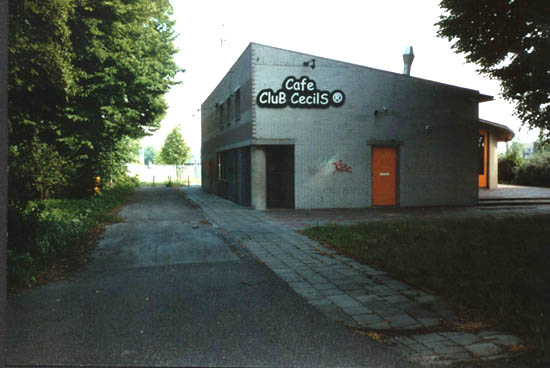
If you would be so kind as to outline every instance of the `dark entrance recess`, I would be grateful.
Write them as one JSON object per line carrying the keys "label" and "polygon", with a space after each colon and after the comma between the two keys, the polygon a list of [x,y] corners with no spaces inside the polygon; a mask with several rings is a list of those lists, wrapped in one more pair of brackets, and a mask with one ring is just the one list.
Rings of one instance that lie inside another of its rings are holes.
{"label": "dark entrance recess", "polygon": [[294,146],[288,145],[282,145],[280,146],[266,146],[266,181],[267,191],[266,204],[268,208],[294,208],[295,204],[294,195]]}
{"label": "dark entrance recess", "polygon": [[244,206],[250,206],[250,147],[244,147],[236,149],[218,152],[217,159],[217,186],[216,193],[225,198]]}

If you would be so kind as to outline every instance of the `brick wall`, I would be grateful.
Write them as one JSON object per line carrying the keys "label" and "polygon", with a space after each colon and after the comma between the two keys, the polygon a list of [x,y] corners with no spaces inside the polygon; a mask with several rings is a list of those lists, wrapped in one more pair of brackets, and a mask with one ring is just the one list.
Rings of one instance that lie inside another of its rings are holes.
{"label": "brick wall", "polygon": [[[217,163],[217,152],[242,146],[249,142],[252,136],[252,110],[251,47],[248,47],[239,58],[201,106],[201,136],[202,186],[203,190],[214,193],[218,192]],[[237,109],[237,91],[239,91],[240,97],[239,109]],[[229,105],[231,113],[227,113]],[[222,188],[222,192],[227,191]]]}
{"label": "brick wall", "polygon": [[[253,95],[265,88],[278,89],[287,76],[307,76],[315,81],[318,89],[330,91],[340,89],[346,94],[346,103],[339,108],[317,109],[304,109],[287,107],[280,109],[258,107],[253,99],[253,138],[260,140],[288,139],[295,141],[295,182],[296,208],[366,207],[371,205],[370,153],[372,145],[390,143],[399,145],[399,170],[398,201],[401,206],[448,205],[469,205],[477,203],[477,169],[476,142],[478,122],[478,92],[402,75],[260,45],[252,44]],[[351,172],[335,172],[334,162],[349,166]],[[317,62],[314,70],[302,63],[314,57]]]}

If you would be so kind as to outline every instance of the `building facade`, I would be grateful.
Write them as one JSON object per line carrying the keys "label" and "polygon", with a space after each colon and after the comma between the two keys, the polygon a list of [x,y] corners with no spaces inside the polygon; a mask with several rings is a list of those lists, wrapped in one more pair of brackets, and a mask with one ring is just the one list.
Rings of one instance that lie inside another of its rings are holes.
{"label": "building facade", "polygon": [[[247,48],[223,79],[201,106],[202,116],[202,188],[240,204],[258,209],[280,207],[304,209],[319,208],[345,208],[381,206],[400,206],[477,205],[480,180],[480,151],[485,152],[484,165],[487,176],[494,167],[487,164],[491,139],[484,141],[481,151],[481,128],[478,116],[478,104],[491,98],[476,91],[385,71],[252,43]],[[484,127],[487,132],[501,131],[497,124]]]}

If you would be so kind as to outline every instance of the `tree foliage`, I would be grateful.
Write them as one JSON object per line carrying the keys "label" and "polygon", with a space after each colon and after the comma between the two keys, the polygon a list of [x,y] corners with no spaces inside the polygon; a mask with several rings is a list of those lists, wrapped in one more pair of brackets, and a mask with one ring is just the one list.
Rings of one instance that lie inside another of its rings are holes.
{"label": "tree foliage", "polygon": [[523,145],[516,141],[514,141],[504,154],[500,155],[498,159],[498,178],[499,182],[505,183],[509,183],[513,182],[516,176],[520,166],[523,164],[524,160],[522,155],[523,149]]}
{"label": "tree foliage", "polygon": [[16,145],[23,141],[29,141],[39,134],[43,135],[42,140],[53,140],[50,135],[57,135],[57,124],[55,124],[66,101],[76,90],[76,72],[72,62],[73,51],[70,38],[71,31],[68,25],[69,18],[74,15],[74,2],[69,0],[9,0],[9,20],[8,69],[8,90],[9,108],[8,131],[10,144]]}
{"label": "tree foliage", "polygon": [[124,137],[115,143],[112,151],[108,150],[102,151],[99,155],[99,164],[98,171],[103,173],[103,182],[119,182],[123,181],[127,170],[127,163],[134,163],[139,162],[139,150],[140,148],[139,141],[128,137]]}
{"label": "tree foliage", "polygon": [[532,0],[527,2],[515,0],[442,0],[440,6],[445,12],[436,24],[439,28],[437,34],[453,42],[452,48],[457,52],[465,54],[465,59],[480,66],[478,71],[501,82],[503,98],[516,103],[515,112],[524,124],[547,130],[543,133],[546,140],[550,138],[550,2],[546,0]]}
{"label": "tree foliage", "polygon": [[144,149],[144,164],[148,166],[155,163],[155,157],[157,153],[154,147],[150,146],[149,146]]}
{"label": "tree foliage", "polygon": [[[20,175],[32,181],[33,177],[26,174],[31,169],[23,164],[36,158],[27,146],[44,144],[63,159],[64,170],[58,172],[63,176],[64,195],[81,195],[89,192],[93,185],[92,177],[98,176],[105,177],[122,168],[123,160],[128,159],[128,146],[133,139],[138,139],[158,129],[167,107],[163,96],[175,83],[173,79],[179,70],[173,59],[176,50],[173,43],[175,37],[169,0],[10,0],[9,29],[9,142],[10,146],[9,171],[11,183]],[[27,199],[34,196],[26,187],[10,185],[10,198]],[[51,165],[46,158],[41,166]]]}
{"label": "tree foliage", "polygon": [[550,151],[540,150],[531,157],[526,160],[518,169],[514,184],[543,187],[550,187]]}
{"label": "tree foliage", "polygon": [[[110,149],[118,137],[127,136],[131,138],[139,138],[158,128],[167,107],[163,96],[174,83],[171,81],[178,69],[171,56],[176,52],[172,43],[174,36],[171,27],[173,22],[169,20],[169,4],[166,0],[111,1],[81,0],[81,6],[76,9],[72,24],[76,58],[75,64],[83,74],[80,83],[83,87],[67,106],[67,115],[70,119],[71,126],[84,125],[84,129],[71,132],[69,144],[84,154],[94,156],[105,150]],[[89,141],[92,132],[93,143]]]}
{"label": "tree foliage", "polygon": [[189,153],[190,149],[186,144],[183,137],[180,132],[178,126],[169,133],[159,153],[159,164],[173,165],[177,166],[179,165],[183,165],[189,157]]}
{"label": "tree foliage", "polygon": [[15,172],[12,177],[16,179],[17,186],[26,194],[26,199],[37,197],[42,200],[48,199],[54,195],[56,190],[67,184],[66,181],[65,169],[68,163],[55,149],[53,146],[39,141],[35,136],[30,142],[25,142],[16,146],[10,146],[10,154],[13,158],[13,164],[11,168]]}

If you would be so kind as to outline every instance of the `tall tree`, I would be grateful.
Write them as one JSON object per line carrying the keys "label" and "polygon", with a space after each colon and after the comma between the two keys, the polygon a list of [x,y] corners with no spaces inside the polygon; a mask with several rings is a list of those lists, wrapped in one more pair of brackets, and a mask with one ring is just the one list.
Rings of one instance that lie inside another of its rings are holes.
{"label": "tall tree", "polygon": [[159,163],[168,165],[172,165],[176,166],[176,170],[179,181],[179,175],[178,166],[183,165],[189,157],[190,150],[185,142],[183,137],[180,132],[178,126],[169,133],[159,153]]}
{"label": "tall tree", "polygon": [[139,152],[140,146],[138,140],[125,137],[116,142],[113,146],[113,150],[99,152],[99,172],[104,173],[99,177],[104,177],[105,181],[110,183],[117,182],[127,174],[127,164],[139,162]]}
{"label": "tall tree", "polygon": [[[10,183],[18,183],[22,185],[9,185],[9,200],[25,200],[47,196],[55,191],[49,186],[47,191],[35,190],[43,184],[35,172],[38,167],[55,166],[56,175],[63,176],[67,161],[61,158],[56,140],[60,134],[59,122],[67,97],[77,92],[77,73],[72,63],[73,55],[68,22],[74,11],[73,0],[9,0],[8,84],[8,131],[9,139],[8,174]],[[63,185],[65,181],[62,176],[58,181],[49,182],[54,186]],[[64,163],[56,166],[53,161]],[[49,163],[48,156],[54,160]]]}
{"label": "tall tree", "polygon": [[106,152],[113,152],[113,148],[121,137],[140,138],[157,129],[165,113],[167,106],[163,96],[174,83],[172,79],[179,70],[173,59],[175,53],[173,23],[170,19],[171,7],[167,0],[120,0],[116,1],[80,0],[71,19],[72,41],[75,52],[75,66],[82,74],[79,93],[67,103],[68,130],[65,141],[80,157],[84,157],[83,181],[89,171],[102,171],[101,157],[106,158]]}
{"label": "tall tree", "polygon": [[448,39],[453,42],[452,48],[457,52],[464,53],[468,61],[479,65],[478,71],[501,82],[503,98],[516,103],[515,112],[522,122],[532,127],[541,128],[546,139],[550,139],[550,1],[546,0],[531,0],[527,2],[516,0],[442,0],[440,6],[444,11],[438,23],[438,36]]}
{"label": "tall tree", "polygon": [[32,139],[36,135],[49,130],[56,131],[57,127],[55,123],[68,96],[76,91],[76,71],[72,64],[73,52],[70,37],[71,33],[68,21],[73,14],[74,5],[72,0],[9,0],[9,22],[8,69],[9,126],[10,143],[15,145],[23,141]]}
{"label": "tall tree", "polygon": [[[172,12],[169,0],[10,0],[9,79],[9,106],[10,181],[18,177],[33,178],[31,166],[20,164],[35,157],[24,157],[32,151],[25,148],[45,142],[51,152],[63,158],[63,173],[74,194],[82,194],[91,189],[93,176],[106,176],[110,171],[110,165],[124,159],[127,140],[140,138],[157,129],[167,107],[163,96],[174,83],[173,78],[180,70],[172,59],[175,52]],[[27,198],[30,193],[20,186],[11,186],[13,197]]]}

